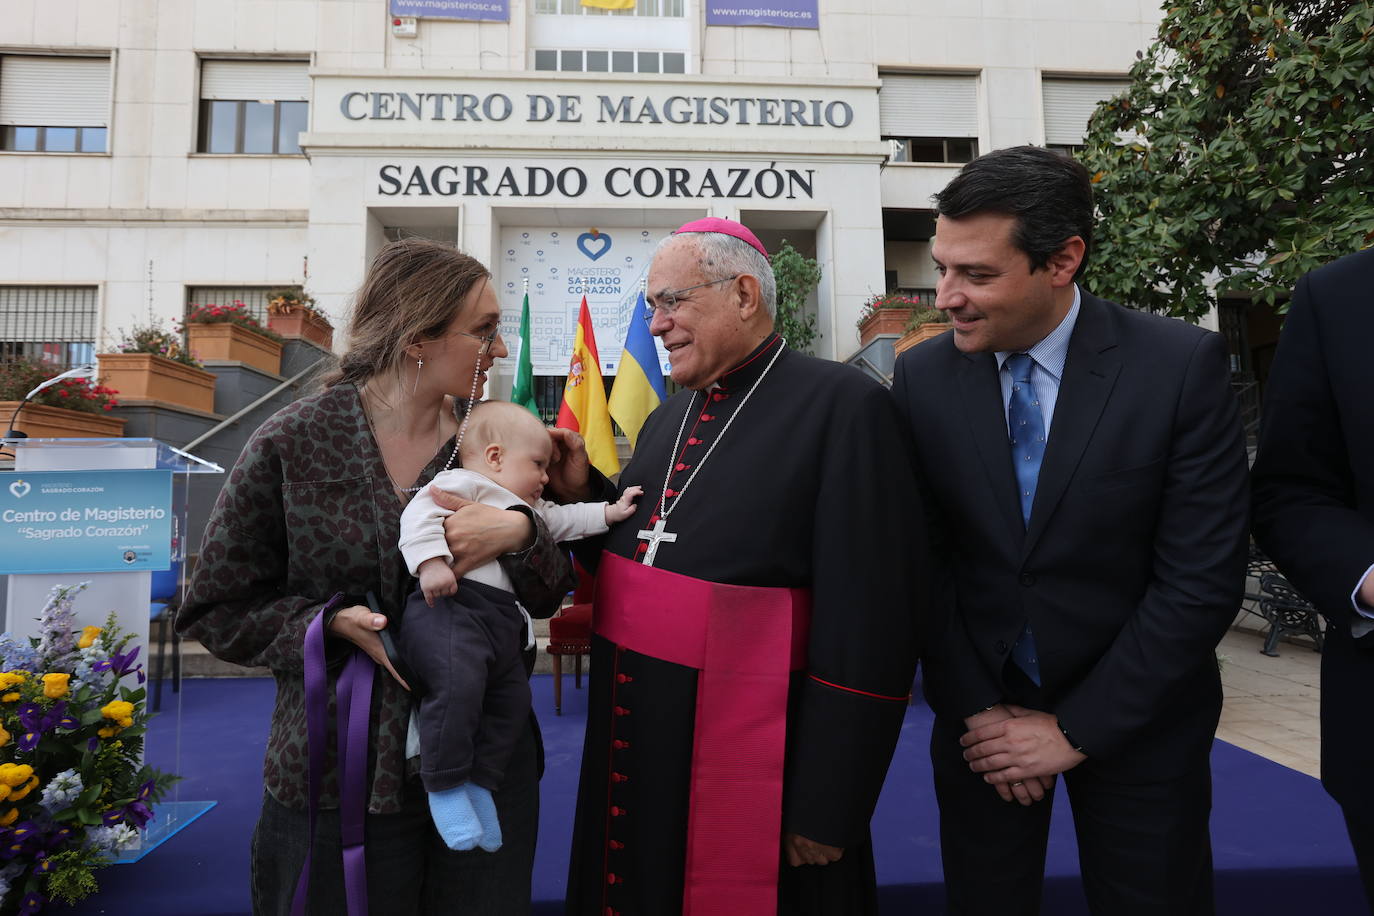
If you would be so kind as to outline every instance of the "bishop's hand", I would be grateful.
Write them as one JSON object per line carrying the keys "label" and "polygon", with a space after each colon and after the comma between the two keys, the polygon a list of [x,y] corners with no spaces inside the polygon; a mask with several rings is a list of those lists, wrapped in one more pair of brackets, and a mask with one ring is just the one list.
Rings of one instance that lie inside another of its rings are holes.
{"label": "bishop's hand", "polygon": [[548,489],[563,502],[581,502],[590,499],[590,481],[589,463],[584,440],[577,432],[562,428],[552,428],[548,430],[553,443],[553,453],[548,473],[549,478]]}
{"label": "bishop's hand", "polygon": [[789,866],[797,867],[803,865],[826,865],[839,860],[843,854],[843,848],[823,844],[794,833],[783,833],[783,846]]}

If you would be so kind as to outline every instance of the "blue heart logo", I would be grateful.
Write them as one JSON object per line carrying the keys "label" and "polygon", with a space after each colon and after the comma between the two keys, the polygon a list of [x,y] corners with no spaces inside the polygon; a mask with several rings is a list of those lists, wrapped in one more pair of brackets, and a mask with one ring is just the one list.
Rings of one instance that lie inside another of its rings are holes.
{"label": "blue heart logo", "polygon": [[[577,237],[577,248],[593,262],[608,253],[613,243],[609,234],[603,232],[594,237],[591,233],[583,233]],[[597,246],[601,246],[597,250],[593,250]]]}

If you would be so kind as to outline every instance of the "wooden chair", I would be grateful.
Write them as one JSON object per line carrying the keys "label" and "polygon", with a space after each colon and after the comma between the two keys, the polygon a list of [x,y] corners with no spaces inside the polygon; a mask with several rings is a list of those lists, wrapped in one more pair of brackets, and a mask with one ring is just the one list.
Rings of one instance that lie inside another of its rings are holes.
{"label": "wooden chair", "polygon": [[555,715],[561,715],[561,692],[562,660],[564,656],[574,656],[575,689],[581,689],[582,669],[582,656],[590,654],[591,642],[592,597],[594,593],[594,577],[575,564],[579,583],[573,594],[571,605],[562,609],[559,614],[549,620],[549,641],[546,650],[553,662]]}

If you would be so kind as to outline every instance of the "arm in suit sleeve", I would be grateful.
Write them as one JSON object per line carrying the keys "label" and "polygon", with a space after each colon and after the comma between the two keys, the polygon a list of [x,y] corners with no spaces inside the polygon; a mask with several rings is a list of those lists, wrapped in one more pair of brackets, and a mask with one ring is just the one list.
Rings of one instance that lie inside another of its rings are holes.
{"label": "arm in suit sleeve", "polygon": [[[930,573],[916,585],[928,595],[929,610],[921,624],[925,634],[922,660],[928,701],[940,714],[961,720],[1004,700],[1000,683],[985,667],[972,646],[957,607],[957,593],[951,572],[953,568],[948,543],[949,528],[942,518],[934,491],[930,486],[931,470],[922,468],[913,450],[913,472],[925,514],[931,554]],[[912,394],[908,359],[898,358],[891,394],[902,417],[907,419],[908,432],[912,437],[922,434],[910,420],[912,407],[919,395]]]}
{"label": "arm in suit sleeve", "polygon": [[1283,330],[1268,382],[1259,449],[1253,472],[1254,533],[1257,541],[1294,585],[1334,622],[1347,627],[1354,613],[1349,597],[1374,559],[1374,525],[1357,511],[1356,486],[1322,344],[1320,305],[1312,295],[1310,277],[1299,281]]}
{"label": "arm in suit sleeve", "polygon": [[812,615],[806,668],[793,692],[789,729],[783,829],[824,844],[847,847],[864,838],[907,710],[918,652],[916,620],[921,611],[913,586],[928,569],[923,517],[910,475],[906,442],[887,390],[866,381],[852,395],[847,388],[831,415],[820,456],[812,538]]}
{"label": "arm in suit sleeve", "polygon": [[1196,344],[1179,395],[1155,529],[1151,580],[1133,614],[1089,674],[1055,707],[1061,723],[1090,756],[1110,756],[1156,715],[1178,683],[1193,675],[1201,664],[1213,664],[1212,652],[1235,615],[1243,593],[1248,537],[1248,514],[1246,456],[1236,400],[1230,388],[1224,342],[1218,334],[1208,332]]}

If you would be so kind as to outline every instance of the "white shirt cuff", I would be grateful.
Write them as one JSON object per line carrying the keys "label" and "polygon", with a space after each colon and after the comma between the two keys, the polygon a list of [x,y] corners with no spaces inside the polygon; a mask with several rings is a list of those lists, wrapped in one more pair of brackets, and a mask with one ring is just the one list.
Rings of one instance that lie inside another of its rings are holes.
{"label": "white shirt cuff", "polygon": [[1353,609],[1360,615],[1366,618],[1374,619],[1374,609],[1361,603],[1358,598],[1360,590],[1367,578],[1374,573],[1374,565],[1371,565],[1357,583],[1351,594],[1351,601]]}

